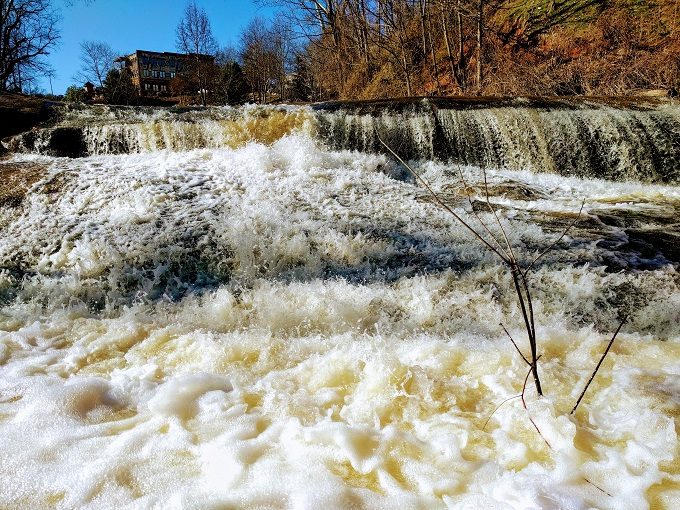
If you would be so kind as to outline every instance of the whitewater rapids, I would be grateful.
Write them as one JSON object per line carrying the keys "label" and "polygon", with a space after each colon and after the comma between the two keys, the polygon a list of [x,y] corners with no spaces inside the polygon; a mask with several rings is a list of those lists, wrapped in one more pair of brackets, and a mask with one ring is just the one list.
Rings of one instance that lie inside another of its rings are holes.
{"label": "whitewater rapids", "polygon": [[[527,368],[503,332],[501,322],[528,352],[508,272],[386,156],[328,150],[298,123],[276,139],[176,152],[167,150],[69,159],[26,154],[13,156],[12,163],[45,168],[19,203],[0,207],[0,494],[1,508],[241,508],[670,509],[680,507],[680,292],[677,265],[660,254],[621,249],[627,233],[597,220],[603,214],[674,219],[680,208],[680,187],[609,181],[495,169],[487,170],[491,195],[515,250],[527,261],[558,237],[562,222],[574,220],[585,199],[584,214],[574,230],[540,263],[531,278],[545,398],[528,385],[526,411],[518,398]],[[456,167],[421,160],[413,164],[457,211],[471,213]],[[630,315],[577,413],[568,414],[623,315]],[[479,167],[461,167],[468,188],[479,199],[483,180]],[[491,213],[480,207],[479,217],[492,225]]]}

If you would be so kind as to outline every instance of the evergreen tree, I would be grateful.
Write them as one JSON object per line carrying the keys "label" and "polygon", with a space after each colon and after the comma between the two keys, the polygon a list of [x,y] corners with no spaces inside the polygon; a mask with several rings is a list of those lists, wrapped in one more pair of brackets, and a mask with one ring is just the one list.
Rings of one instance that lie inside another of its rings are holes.
{"label": "evergreen tree", "polygon": [[103,84],[104,92],[104,98],[108,104],[134,104],[137,100],[137,92],[135,87],[132,82],[131,73],[126,69],[111,69],[107,74]]}
{"label": "evergreen tree", "polygon": [[238,104],[242,103],[246,100],[248,92],[248,86],[241,66],[236,62],[232,60],[217,66],[214,71],[214,81],[212,87],[213,102],[220,104]]}
{"label": "evergreen tree", "polygon": [[74,85],[70,85],[67,89],[64,96],[64,101],[71,103],[80,102],[84,102],[86,98],[85,90],[81,87]]}

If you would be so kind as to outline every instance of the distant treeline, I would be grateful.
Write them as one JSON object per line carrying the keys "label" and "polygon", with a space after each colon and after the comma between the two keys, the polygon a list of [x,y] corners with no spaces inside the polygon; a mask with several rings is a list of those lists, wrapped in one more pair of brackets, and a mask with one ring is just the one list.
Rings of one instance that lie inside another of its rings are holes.
{"label": "distant treeline", "polygon": [[375,98],[405,96],[466,94],[473,95],[620,95],[655,89],[675,91],[680,87],[680,6],[676,0],[504,0],[272,0],[266,3],[282,8],[274,24],[257,18],[243,31],[238,56],[247,81],[257,99],[318,100],[336,98]]}

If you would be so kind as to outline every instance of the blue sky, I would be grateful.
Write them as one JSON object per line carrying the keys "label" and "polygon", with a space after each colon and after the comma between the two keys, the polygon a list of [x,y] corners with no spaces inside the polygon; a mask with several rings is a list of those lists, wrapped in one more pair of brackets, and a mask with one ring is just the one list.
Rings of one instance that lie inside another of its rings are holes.
{"label": "blue sky", "polygon": [[[182,16],[186,2],[182,0],[75,0],[74,5],[69,6],[62,0],[54,0],[59,6],[62,14],[60,43],[47,57],[57,74],[52,79],[52,87],[55,94],[62,94],[68,86],[74,83],[73,77],[79,69],[80,43],[86,40],[104,41],[121,54],[130,53],[137,49],[160,51],[175,51],[175,28]],[[214,35],[221,46],[238,44],[240,32],[254,16],[270,17],[273,10],[256,6],[252,0],[197,0],[197,4],[206,10],[211,22]],[[50,83],[46,77],[39,86],[50,93]]]}

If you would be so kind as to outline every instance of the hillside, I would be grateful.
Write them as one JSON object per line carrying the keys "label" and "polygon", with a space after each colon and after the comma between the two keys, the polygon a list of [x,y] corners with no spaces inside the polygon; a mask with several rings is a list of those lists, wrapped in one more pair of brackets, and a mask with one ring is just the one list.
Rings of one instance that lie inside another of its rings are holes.
{"label": "hillside", "polygon": [[[297,59],[297,80],[305,86],[313,98],[377,98],[422,95],[622,95],[649,93],[675,95],[680,87],[680,17],[678,3],[670,0],[625,0],[621,1],[565,0],[498,1],[428,0],[410,1],[402,0],[387,2],[356,2],[357,9],[345,2],[323,2],[335,6],[332,15],[321,15],[315,20],[325,28],[307,47],[304,59]],[[303,5],[303,1],[283,0],[278,4]]]}

